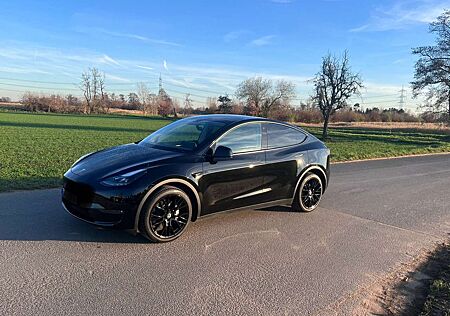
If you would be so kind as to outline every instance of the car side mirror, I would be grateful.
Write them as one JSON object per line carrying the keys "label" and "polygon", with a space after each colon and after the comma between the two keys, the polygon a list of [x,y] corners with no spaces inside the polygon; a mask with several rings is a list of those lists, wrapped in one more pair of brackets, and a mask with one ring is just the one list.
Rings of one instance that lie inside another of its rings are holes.
{"label": "car side mirror", "polygon": [[218,146],[215,151],[213,157],[214,161],[218,161],[231,159],[233,156],[232,149],[228,147],[224,146]]}

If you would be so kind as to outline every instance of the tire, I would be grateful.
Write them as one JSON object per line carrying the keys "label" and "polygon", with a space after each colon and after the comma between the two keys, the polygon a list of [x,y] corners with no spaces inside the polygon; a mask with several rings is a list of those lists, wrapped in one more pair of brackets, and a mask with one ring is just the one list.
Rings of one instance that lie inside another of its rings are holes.
{"label": "tire", "polygon": [[323,193],[323,186],[322,181],[319,176],[313,173],[307,173],[303,178],[297,191],[294,200],[293,205],[293,209],[304,212],[311,212],[315,210],[319,204]]}
{"label": "tire", "polygon": [[174,240],[182,235],[190,223],[192,214],[192,204],[189,197],[185,192],[178,188],[170,186],[164,186],[154,193],[144,205],[143,211],[141,214],[139,222],[140,233],[145,237],[154,242],[168,242]]}

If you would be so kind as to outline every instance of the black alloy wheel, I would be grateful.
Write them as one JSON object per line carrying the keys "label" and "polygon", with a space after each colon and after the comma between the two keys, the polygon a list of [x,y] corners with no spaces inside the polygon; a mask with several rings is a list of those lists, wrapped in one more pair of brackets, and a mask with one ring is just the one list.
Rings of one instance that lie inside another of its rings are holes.
{"label": "black alloy wheel", "polygon": [[308,173],[304,178],[301,183],[298,193],[297,199],[298,205],[302,211],[306,212],[310,212],[316,209],[321,199],[323,191],[322,182],[319,176],[313,173]]}
{"label": "black alloy wheel", "polygon": [[176,187],[165,186],[154,194],[146,206],[144,214],[141,219],[141,232],[149,239],[156,242],[166,242],[171,241],[181,236],[190,222],[192,211],[192,205],[188,195],[184,192]]}

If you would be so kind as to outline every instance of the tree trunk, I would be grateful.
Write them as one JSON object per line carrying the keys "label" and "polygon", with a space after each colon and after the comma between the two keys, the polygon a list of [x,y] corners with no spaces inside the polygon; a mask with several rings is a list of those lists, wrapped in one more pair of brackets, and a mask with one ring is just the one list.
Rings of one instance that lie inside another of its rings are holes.
{"label": "tree trunk", "polygon": [[328,130],[329,116],[327,115],[328,116],[324,116],[324,123],[323,128],[322,139],[325,141],[327,139],[328,135]]}
{"label": "tree trunk", "polygon": [[447,123],[450,127],[450,93],[449,91],[448,106],[447,121]]}

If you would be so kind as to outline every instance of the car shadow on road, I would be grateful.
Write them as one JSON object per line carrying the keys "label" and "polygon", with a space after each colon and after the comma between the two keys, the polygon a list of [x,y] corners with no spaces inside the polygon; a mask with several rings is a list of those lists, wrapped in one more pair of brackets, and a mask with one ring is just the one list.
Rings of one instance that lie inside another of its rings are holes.
{"label": "car shadow on road", "polygon": [[[0,224],[0,240],[33,241],[42,241],[46,240],[61,241],[91,242],[100,243],[134,243],[138,244],[150,242],[148,240],[139,235],[134,235],[125,231],[110,229],[106,229],[85,223],[73,218],[65,219],[49,219],[49,225],[42,225],[38,222],[32,226],[24,221],[19,223],[16,219],[13,224],[7,220],[3,220]],[[66,216],[69,217],[68,213]]]}
{"label": "car shadow on road", "polygon": [[286,206],[272,206],[274,207],[270,207],[264,208],[256,209],[256,211],[276,212],[293,213],[297,212],[290,207]]}
{"label": "car shadow on road", "polygon": [[[31,241],[43,241],[47,240],[56,241],[68,241],[102,243],[126,243],[143,244],[150,242],[140,235],[134,235],[128,232],[121,230],[101,228],[84,222],[75,218],[64,210],[61,204],[60,193],[60,189],[51,189],[49,190],[19,191],[0,194],[0,240]],[[283,213],[295,212],[291,208],[284,206],[275,206],[271,207],[258,209],[255,211],[270,212],[285,212]]]}
{"label": "car shadow on road", "polygon": [[61,205],[60,200],[59,190],[40,190],[36,191],[25,191],[0,194],[0,240],[31,241],[42,241],[46,240],[61,241],[93,242],[102,243],[148,243],[148,240],[139,235],[135,236],[125,231],[110,229],[105,229],[86,223],[75,218],[66,212]]}

